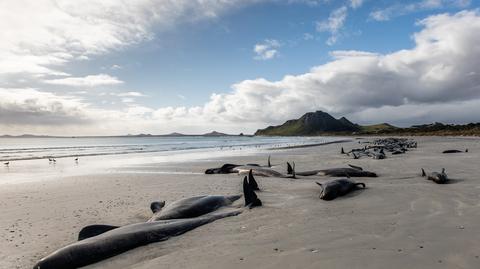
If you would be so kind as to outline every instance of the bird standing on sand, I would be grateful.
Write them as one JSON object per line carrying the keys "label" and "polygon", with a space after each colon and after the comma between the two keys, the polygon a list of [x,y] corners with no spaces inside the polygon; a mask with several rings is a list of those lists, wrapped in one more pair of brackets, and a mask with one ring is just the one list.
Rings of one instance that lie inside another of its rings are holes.
{"label": "bird standing on sand", "polygon": [[78,163],[79,158],[77,157],[74,159],[76,163],[77,161]]}

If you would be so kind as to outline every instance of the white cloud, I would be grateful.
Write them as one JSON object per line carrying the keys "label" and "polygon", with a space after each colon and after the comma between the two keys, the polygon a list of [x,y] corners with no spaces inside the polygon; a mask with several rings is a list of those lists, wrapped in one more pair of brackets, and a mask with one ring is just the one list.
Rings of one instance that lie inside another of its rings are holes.
{"label": "white cloud", "polygon": [[471,1],[469,0],[424,0],[408,4],[395,4],[386,8],[377,10],[371,12],[369,17],[374,20],[379,21],[387,21],[394,17],[400,16],[416,12],[427,10],[447,8],[449,7],[460,8],[464,8],[470,5]]}
{"label": "white cloud", "polygon": [[[204,106],[151,108],[139,105],[133,102],[117,103],[118,107],[110,109],[104,108],[100,109],[80,98],[56,94],[33,89],[0,89],[0,128],[14,133],[37,132],[67,134],[114,134],[146,132],[156,133],[181,132],[203,132],[215,129],[228,132],[252,132],[256,129],[297,117],[308,111],[323,110],[338,116],[346,116],[359,123],[390,122],[396,124],[405,124],[444,121],[454,122],[477,121],[480,110],[480,66],[478,62],[480,55],[480,34],[480,11],[464,11],[453,15],[445,14],[431,16],[419,22],[422,29],[413,35],[415,47],[385,54],[357,51],[335,51],[331,53],[333,60],[325,64],[313,67],[309,72],[298,75],[288,75],[278,81],[271,81],[261,78],[242,81],[232,86],[232,92],[221,94],[213,94]],[[70,124],[68,128],[64,128],[65,124]]]}
{"label": "white cloud", "polygon": [[7,126],[29,126],[34,125],[38,126],[61,125],[72,125],[90,122],[88,115],[84,112],[88,109],[89,104],[84,103],[83,100],[77,97],[56,95],[50,92],[42,92],[35,89],[26,89],[0,88],[0,125]]}
{"label": "white cloud", "polygon": [[350,6],[354,9],[361,7],[364,1],[365,0],[350,0]]}
{"label": "white cloud", "polygon": [[[400,116],[392,117],[395,112],[402,112],[405,118],[409,117],[408,110],[412,109],[412,117],[424,120],[441,120],[443,115],[450,113],[445,119],[459,121],[473,119],[465,116],[465,112],[454,112],[463,104],[468,103],[469,107],[480,106],[480,67],[477,62],[480,52],[480,36],[475,34],[480,31],[480,16],[477,11],[465,11],[453,15],[443,14],[429,17],[419,23],[424,29],[414,34],[415,48],[408,50],[402,50],[388,54],[383,54],[355,51],[341,51],[331,52],[335,59],[328,63],[312,68],[310,72],[294,76],[289,75],[278,81],[269,81],[265,79],[246,80],[234,85],[232,93],[213,95],[203,109],[203,114],[218,121],[237,122],[257,122],[266,124],[279,123],[287,119],[297,117],[306,112],[320,109],[339,115],[346,115],[355,119],[365,121],[366,117],[361,117],[374,110],[378,115],[376,120],[406,122]],[[444,106],[447,112],[435,114]],[[415,115],[415,109],[423,112]]]}
{"label": "white cloud", "polygon": [[274,39],[265,39],[264,42],[256,44],[253,50],[256,55],[253,59],[260,60],[269,60],[274,58],[278,55],[278,51],[277,49],[281,46],[280,42]]}
{"label": "white cloud", "polygon": [[313,40],[314,38],[314,36],[312,34],[308,33],[304,33],[303,35],[303,39],[307,41],[309,40]]}
{"label": "white cloud", "polygon": [[75,60],[86,60],[95,55],[103,54],[123,48],[154,37],[152,27],[160,31],[182,22],[214,18],[228,10],[258,2],[260,0],[233,0],[229,1],[221,0],[147,0],[129,1],[107,0],[100,1],[94,0],[37,0],[33,1],[25,0],[0,1],[0,17],[2,21],[0,25],[0,74],[15,73],[51,75],[56,75],[64,73],[61,69],[66,64]]}
{"label": "white cloud", "polygon": [[113,70],[118,70],[124,68],[122,66],[115,64],[111,66],[110,69]]}
{"label": "white cloud", "polygon": [[129,92],[115,94],[118,96],[123,97],[142,97],[146,96],[142,93],[140,92],[136,92],[133,91]]}
{"label": "white cloud", "polygon": [[316,27],[317,31],[322,32],[330,32],[331,36],[327,39],[326,43],[331,46],[337,42],[339,36],[339,32],[343,27],[348,14],[348,10],[346,6],[343,6],[339,8],[332,11],[328,19],[320,22],[316,22]]}
{"label": "white cloud", "polygon": [[338,51],[333,51],[329,53],[333,58],[338,59],[354,57],[366,57],[379,56],[379,54],[370,52],[360,51],[351,50],[347,51],[341,50],[336,50]]}
{"label": "white cloud", "polygon": [[124,83],[117,78],[106,74],[100,74],[98,75],[91,75],[83,77],[69,77],[65,78],[57,79],[44,80],[45,83],[50,84],[70,86],[79,87],[92,87],[108,85],[116,85]]}

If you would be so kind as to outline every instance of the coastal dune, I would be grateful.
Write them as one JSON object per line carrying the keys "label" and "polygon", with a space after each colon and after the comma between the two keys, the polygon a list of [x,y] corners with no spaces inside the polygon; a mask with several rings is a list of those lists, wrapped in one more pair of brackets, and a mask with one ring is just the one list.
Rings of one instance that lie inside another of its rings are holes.
{"label": "coastal dune", "polygon": [[[349,149],[360,146],[354,137],[350,142],[311,147],[262,151],[252,155],[240,154],[222,159],[210,158],[188,162],[137,165],[104,173],[79,175],[61,174],[58,179],[2,185],[0,191],[0,239],[2,243],[0,251],[0,268],[31,268],[36,261],[55,250],[76,240],[79,230],[86,225],[95,224],[123,225],[147,220],[151,215],[149,204],[156,200],[172,201],[187,197],[210,194],[237,194],[241,192],[241,177],[235,174],[221,175],[202,175],[206,168],[219,166],[224,163],[265,163],[269,154],[278,171],[285,172],[285,161],[295,161],[297,171],[346,166],[353,164],[378,173],[379,178],[355,178],[359,182],[364,182],[368,187],[332,201],[323,201],[318,198],[320,188],[314,183],[330,179],[322,176],[294,179],[256,177],[262,191],[257,193],[264,206],[245,211],[238,216],[223,219],[198,228],[183,235],[133,250],[85,268],[480,268],[480,183],[479,174],[480,144],[478,138],[446,137],[422,137],[417,139],[419,147],[401,155],[389,156],[384,161],[365,158],[354,160],[340,154],[340,146]],[[438,185],[419,176],[422,167],[429,171],[440,171],[444,166],[452,184]],[[444,149],[469,149],[469,153],[441,154]],[[2,173],[0,177],[8,177],[8,173]],[[242,200],[234,205],[242,207]],[[108,168],[108,159],[102,158]]]}

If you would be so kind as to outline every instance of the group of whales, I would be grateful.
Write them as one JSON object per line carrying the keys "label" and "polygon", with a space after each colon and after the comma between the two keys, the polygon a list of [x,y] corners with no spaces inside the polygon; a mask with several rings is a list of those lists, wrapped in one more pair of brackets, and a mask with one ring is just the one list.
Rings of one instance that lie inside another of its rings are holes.
{"label": "group of whales", "polygon": [[[378,177],[375,172],[366,171],[361,167],[348,164],[351,167],[333,168],[305,171],[299,172],[295,171],[295,163],[291,164],[287,161],[287,174],[283,174],[277,171],[272,169],[271,160],[269,155],[267,165],[251,164],[240,165],[227,163],[220,167],[216,168],[210,168],[205,171],[206,174],[223,174],[234,173],[243,174],[248,172],[253,179],[252,174],[267,177],[292,178],[297,178],[297,176],[309,176],[320,175],[334,177],[347,177],[345,178],[334,179],[323,183],[315,182],[322,188],[319,198],[325,200],[332,200],[336,198],[347,194],[354,190],[367,187],[364,183],[352,181],[351,177]],[[373,142],[378,146],[381,145],[381,155],[384,149],[395,154],[400,150],[404,152],[409,148],[417,148],[417,142],[410,139],[402,139],[391,138],[387,139],[378,139]],[[421,168],[422,176],[438,184],[447,184],[449,180],[444,168],[439,172],[433,172],[427,173]],[[442,153],[459,153],[464,151],[456,150],[446,150]],[[342,146],[341,151],[345,154]],[[468,152],[467,148],[464,152]]]}
{"label": "group of whales", "polygon": [[[92,225],[84,227],[79,233],[78,241],[57,250],[39,261],[34,265],[33,269],[67,269],[83,267],[109,258],[138,247],[153,243],[167,240],[171,237],[177,236],[201,226],[226,217],[235,216],[242,213],[242,209],[229,210],[225,212],[215,212],[218,210],[232,205],[236,200],[240,199],[242,195],[232,195],[228,196],[216,195],[207,195],[182,199],[166,205],[164,201],[151,203],[152,217],[144,223],[136,223],[119,227],[110,225]],[[243,179],[243,196],[245,201],[245,207],[253,208],[263,204],[255,193],[259,186],[251,174]]]}
{"label": "group of whales", "polygon": [[[215,212],[221,208],[230,206],[243,196],[239,195],[224,196],[220,195],[206,195],[182,199],[166,205],[164,201],[151,202],[152,217],[144,223],[136,223],[119,227],[110,225],[90,225],[85,227],[79,232],[78,241],[61,248],[40,260],[33,269],[64,269],[77,268],[92,264],[117,255],[132,249],[152,243],[168,240],[170,237],[177,236],[201,226],[226,217],[235,216],[243,212],[242,208],[223,212]],[[287,163],[287,174],[273,170],[269,155],[267,165],[251,164],[240,165],[234,164],[225,164],[220,167],[207,169],[204,174],[220,174],[237,173],[241,175],[249,173],[243,180],[243,193],[245,207],[251,208],[263,205],[255,191],[260,189],[253,175],[268,177],[291,178],[295,179],[299,176],[306,176],[321,175],[335,177],[347,177],[330,180],[322,183],[316,182],[321,188],[319,198],[323,200],[332,200],[361,188],[366,188],[365,183],[352,181],[351,177],[377,177],[376,173],[364,170],[360,166],[349,165],[350,167],[323,169],[299,172],[295,172],[295,163]],[[426,173],[422,167],[422,176],[438,184],[445,184],[449,181],[444,168],[439,172]],[[442,153],[456,153],[461,151],[449,150]]]}
{"label": "group of whales", "polygon": [[299,176],[309,176],[320,175],[334,177],[348,177],[346,178],[335,179],[322,183],[316,182],[322,189],[319,197],[323,200],[332,200],[340,196],[346,195],[350,192],[358,189],[359,187],[366,188],[365,183],[358,183],[352,180],[350,177],[377,177],[377,174],[373,172],[363,170],[363,168],[361,167],[348,164],[350,167],[324,169],[296,172],[294,162],[291,164],[287,161],[287,173],[285,174],[279,172],[273,169],[270,160],[270,156],[268,156],[268,165],[250,164],[241,165],[228,163],[216,168],[210,168],[205,170],[205,174],[223,174],[236,173],[241,175],[247,173],[249,174],[249,178],[253,179],[253,175],[268,177],[289,178],[295,179]]}

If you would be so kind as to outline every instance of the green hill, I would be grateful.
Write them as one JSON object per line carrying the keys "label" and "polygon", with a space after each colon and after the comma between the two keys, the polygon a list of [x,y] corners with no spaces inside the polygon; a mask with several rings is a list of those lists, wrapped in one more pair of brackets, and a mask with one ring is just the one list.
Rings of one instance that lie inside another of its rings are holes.
{"label": "green hill", "polygon": [[327,113],[321,111],[311,112],[305,114],[297,120],[290,120],[281,125],[275,126],[270,126],[264,129],[259,129],[254,135],[281,136],[295,136],[318,135],[328,133],[350,133],[361,130],[359,126],[349,121],[346,118],[336,119]]}
{"label": "green hill", "polygon": [[393,131],[399,129],[399,128],[394,126],[387,123],[383,123],[379,124],[362,126],[361,127],[361,132],[371,133],[389,131]]}
{"label": "green hill", "polygon": [[447,124],[437,123],[420,125],[416,125],[406,128],[401,128],[385,123],[362,126],[351,122],[344,117],[336,119],[327,113],[320,111],[307,113],[298,119],[294,120],[287,120],[284,124],[276,126],[270,126],[264,129],[258,129],[255,135],[274,136],[299,136],[332,135],[413,135],[421,136],[422,135],[445,136],[456,136],[460,135],[465,136],[480,136],[480,123],[471,123],[463,125]]}

